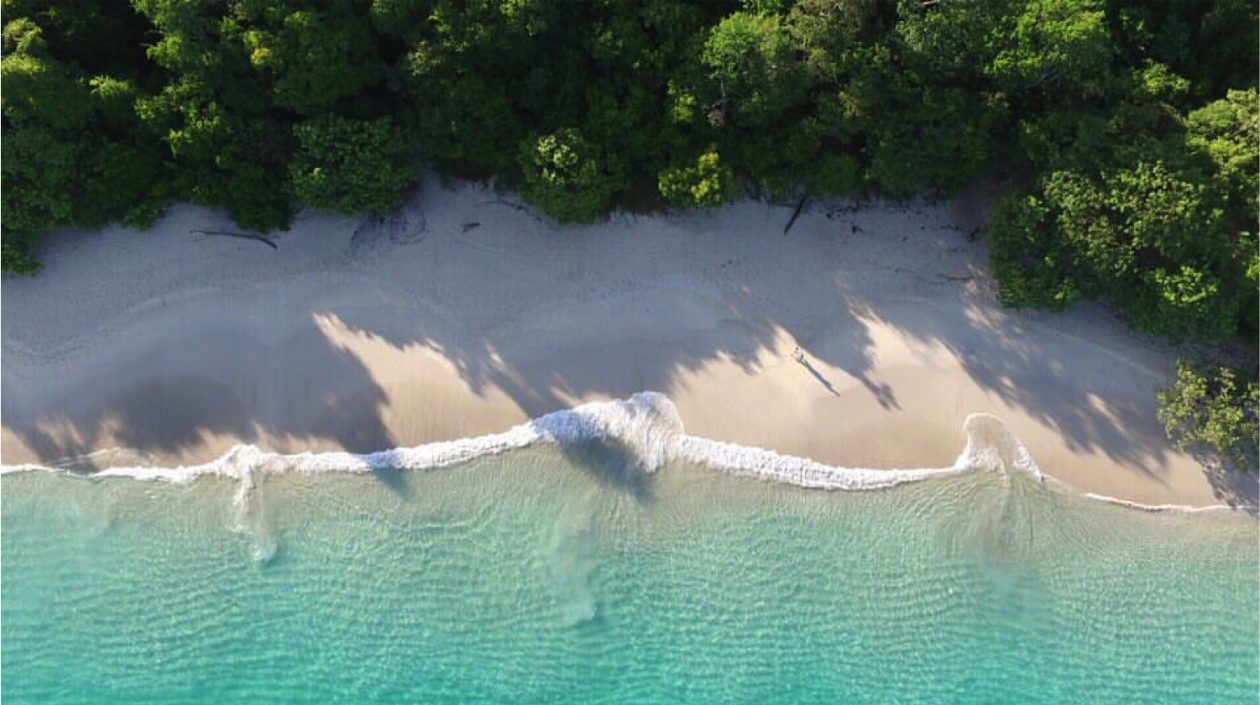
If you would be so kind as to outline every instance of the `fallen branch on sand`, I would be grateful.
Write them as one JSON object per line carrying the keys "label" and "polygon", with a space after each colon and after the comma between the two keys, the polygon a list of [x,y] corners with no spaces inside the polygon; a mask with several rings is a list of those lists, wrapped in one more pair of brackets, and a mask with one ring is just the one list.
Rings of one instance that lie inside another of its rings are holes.
{"label": "fallen branch on sand", "polygon": [[278,249],[277,244],[264,236],[256,234],[225,231],[195,230],[190,230],[190,234],[214,235],[259,241],[269,246],[274,249]]}
{"label": "fallen branch on sand", "polygon": [[803,208],[806,204],[807,198],[806,196],[802,196],[797,205],[791,217],[785,226],[782,234],[786,235],[801,213]]}

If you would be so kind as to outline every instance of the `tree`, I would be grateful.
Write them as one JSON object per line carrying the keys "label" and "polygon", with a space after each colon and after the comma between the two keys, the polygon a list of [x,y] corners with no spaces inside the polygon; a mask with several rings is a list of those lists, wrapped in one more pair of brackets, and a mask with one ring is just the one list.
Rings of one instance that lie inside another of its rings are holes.
{"label": "tree", "polygon": [[293,9],[290,3],[276,3],[251,12],[249,3],[240,5],[240,25],[236,30],[249,53],[250,64],[270,78],[274,104],[308,115],[317,114],[381,81],[384,75],[384,68],[368,18],[353,11],[353,4],[335,3],[330,9]]}
{"label": "tree", "polygon": [[29,129],[10,131],[0,143],[3,154],[0,163],[4,187],[0,192],[3,203],[3,262],[5,271],[33,274],[38,269],[32,249],[46,230],[70,225],[73,221],[75,179],[75,165],[78,155],[73,145],[60,140],[47,130]]}
{"label": "tree", "polygon": [[1255,233],[1253,225],[1257,215],[1257,196],[1260,192],[1260,95],[1254,87],[1248,90],[1230,90],[1224,99],[1214,101],[1190,113],[1187,119],[1187,144],[1210,158],[1216,169],[1217,175],[1228,193],[1232,211],[1243,222],[1239,225]]}
{"label": "tree", "polygon": [[1060,310],[1080,299],[1081,294],[1072,254],[1058,231],[1052,225],[1052,210],[1040,195],[1015,191],[1004,195],[996,202],[990,221],[991,265],[999,285],[998,296],[1004,305],[1016,307],[1035,307]]}
{"label": "tree", "polygon": [[41,124],[55,130],[71,132],[83,129],[92,117],[91,97],[87,85],[67,66],[51,58],[15,52],[7,55],[0,61],[0,79],[4,86],[3,112],[5,119],[16,125]]}
{"label": "tree", "polygon": [[411,146],[400,131],[386,118],[371,120],[353,120],[325,115],[294,127],[299,144],[290,167],[294,194],[298,201],[311,207],[334,210],[351,215],[388,212],[401,205],[405,187],[415,178],[415,169],[411,159]]}
{"label": "tree", "polygon": [[737,12],[725,18],[712,29],[704,46],[702,59],[719,87],[722,111],[730,110],[736,118],[754,126],[767,124],[798,105],[807,94],[808,87],[798,62],[787,30],[782,24],[778,15],[757,15],[744,12]]}
{"label": "tree", "polygon": [[[5,271],[32,273],[38,268],[32,250],[45,231],[65,227],[99,228],[119,218],[138,223],[156,217],[168,195],[162,186],[164,174],[160,145],[139,134],[139,124],[132,108],[135,92],[135,81],[104,74],[87,77],[80,65],[59,59],[51,53],[62,48],[67,36],[75,36],[85,8],[75,6],[62,13],[48,13],[52,31],[47,32],[29,16],[8,22],[2,34],[6,53],[0,65],[4,89],[3,231]],[[66,53],[92,65],[107,65],[111,62],[95,56],[87,45]],[[90,8],[86,8],[86,18],[102,19]]]}
{"label": "tree", "polygon": [[[554,96],[551,115],[575,125],[577,115],[560,115],[559,104],[579,102],[582,95],[571,90],[561,95],[555,90],[549,55],[574,42],[544,42],[544,34],[564,29],[553,22],[559,9],[554,2],[457,2],[450,0],[422,3],[405,0],[383,0],[372,5],[372,19],[387,41],[404,47],[394,69],[399,97],[414,116],[420,148],[445,172],[482,177],[498,173],[516,177],[518,144],[532,132],[547,133],[559,125],[531,126],[530,115],[522,106],[526,85],[532,80],[535,93]],[[586,88],[584,81],[571,88]]]}
{"label": "tree", "polygon": [[697,158],[695,166],[669,168],[661,172],[658,183],[660,192],[667,200],[676,205],[686,207],[715,207],[732,199],[737,192],[731,168],[721,163],[716,147],[712,146]]}
{"label": "tree", "polygon": [[145,130],[168,145],[177,176],[175,189],[201,205],[224,208],[240,227],[262,231],[287,228],[293,214],[288,166],[294,141],[290,124],[282,113],[272,110],[270,76],[252,66],[240,19],[247,9],[244,0],[212,5],[191,0],[133,0],[138,10],[152,22],[160,38],[148,50],[149,59],[167,71],[167,82],[156,93],[136,97],[136,111]]}
{"label": "tree", "polygon": [[285,123],[268,116],[232,111],[203,85],[191,79],[166,86],[160,94],[138,100],[136,109],[145,128],[163,137],[178,174],[177,189],[198,204],[225,208],[232,219],[241,227],[262,231],[287,228],[293,214],[288,166],[294,142],[290,128]]}
{"label": "tree", "polygon": [[789,10],[786,22],[795,49],[799,52],[802,68],[814,82],[832,83],[841,81],[853,63],[860,63],[863,49],[876,42],[887,32],[886,15],[878,0],[797,0]]}
{"label": "tree", "polygon": [[1256,472],[1256,451],[1260,443],[1260,387],[1252,376],[1227,366],[1209,367],[1179,360],[1175,382],[1159,393],[1161,405],[1158,415],[1169,437],[1180,450],[1195,444],[1205,444],[1240,469]]}
{"label": "tree", "polygon": [[1194,169],[1175,170],[1163,162],[1143,162],[1130,169],[1110,170],[1097,179],[1076,171],[1053,172],[1043,181],[1041,194],[1003,200],[994,215],[992,227],[993,261],[1004,301],[1012,304],[1061,308],[1081,295],[1106,297],[1119,306],[1139,328],[1177,339],[1226,339],[1237,331],[1240,297],[1231,289],[1230,278],[1234,277],[1233,248],[1216,190]]}
{"label": "tree", "polygon": [[788,136],[785,153],[792,175],[804,185],[806,193],[811,196],[847,196],[858,190],[862,184],[862,177],[857,159],[846,151],[844,141],[834,134],[823,121],[813,117],[807,117],[799,122]]}
{"label": "tree", "polygon": [[521,193],[526,200],[539,206],[559,222],[592,222],[606,208],[613,194],[626,184],[619,164],[602,159],[596,147],[587,141],[575,128],[562,128],[555,133],[524,141],[519,152],[519,159],[525,182]]}
{"label": "tree", "polygon": [[1013,16],[1007,26],[997,29],[999,49],[987,71],[1008,90],[1038,90],[1071,95],[1090,95],[1102,92],[1113,50],[1106,24],[1106,17],[1100,0],[1026,0],[1018,14]]}
{"label": "tree", "polygon": [[[894,108],[899,114],[898,120],[878,120],[873,125],[870,176],[884,191],[896,197],[906,197],[922,186],[938,189],[947,193],[955,193],[975,178],[989,154],[992,126],[999,119],[1002,107],[970,92],[951,88],[936,88],[930,86],[900,94]],[[915,92],[919,92],[917,98],[909,98]]]}
{"label": "tree", "polygon": [[972,85],[981,85],[977,79],[990,70],[999,49],[999,40],[1008,29],[1004,26],[1019,8],[1016,0],[961,0],[950,2],[925,3],[920,0],[900,0],[897,7],[898,20],[894,30],[896,36],[903,43],[905,56],[915,75],[934,81],[968,82]]}

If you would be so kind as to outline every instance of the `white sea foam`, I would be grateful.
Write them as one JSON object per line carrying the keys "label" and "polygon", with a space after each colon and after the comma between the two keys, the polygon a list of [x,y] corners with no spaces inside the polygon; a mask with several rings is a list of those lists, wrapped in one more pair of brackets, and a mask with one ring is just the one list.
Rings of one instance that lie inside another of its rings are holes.
{"label": "white sea foam", "polygon": [[1221,504],[1198,506],[1179,504],[1145,504],[1101,494],[1091,493],[1084,493],[1084,497],[1117,505],[1132,509],[1154,513],[1174,512],[1181,513],[1195,513],[1229,511],[1234,511],[1238,509],[1229,505]]}
{"label": "white sea foam", "polygon": [[[251,445],[236,446],[221,458],[204,464],[172,468],[150,467],[110,467],[94,473],[92,477],[128,477],[136,479],[184,482],[207,474],[241,479],[244,493],[249,491],[254,473],[368,472],[381,469],[417,470],[443,467],[536,444],[570,446],[593,441],[617,441],[642,472],[654,473],[671,460],[686,460],[735,474],[779,481],[812,488],[861,490],[879,488],[980,468],[999,470],[1014,468],[1042,476],[1022,445],[995,416],[972,414],[964,425],[968,443],[954,465],[943,468],[887,469],[839,467],[755,447],[715,441],[686,434],[675,405],[661,393],[642,392],[627,399],[584,404],[568,410],[553,412],[501,433],[362,454],[339,452],[284,454],[264,452]],[[5,465],[0,471],[60,470],[54,467]]]}
{"label": "white sea foam", "polygon": [[[238,445],[217,460],[198,465],[174,467],[110,467],[91,474],[95,478],[124,477],[149,481],[188,482],[200,476],[223,476],[241,481],[236,504],[246,508],[256,474],[340,472],[361,473],[387,469],[402,470],[436,469],[539,444],[567,447],[590,442],[615,442],[639,472],[655,473],[672,460],[692,462],[735,475],[787,483],[807,488],[835,490],[872,490],[973,471],[1022,472],[1042,483],[1046,478],[1024,445],[997,416],[981,413],[970,414],[963,424],[966,446],[949,467],[884,469],[834,466],[761,448],[717,441],[686,434],[678,410],[664,394],[644,391],[624,400],[590,403],[548,414],[500,433],[361,454],[341,452],[285,454],[265,452],[251,445]],[[1208,511],[1229,508],[1224,506],[1198,507],[1175,505],[1147,505],[1090,493],[1088,497],[1146,511]],[[35,471],[71,472],[64,467],[20,465],[0,467],[0,474]]]}

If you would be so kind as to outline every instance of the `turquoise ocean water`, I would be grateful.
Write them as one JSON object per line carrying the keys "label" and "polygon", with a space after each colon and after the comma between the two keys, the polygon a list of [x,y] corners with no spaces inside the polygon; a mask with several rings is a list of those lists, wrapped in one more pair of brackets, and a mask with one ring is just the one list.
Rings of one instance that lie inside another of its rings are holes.
{"label": "turquoise ocean water", "polygon": [[673,461],[651,477],[620,469],[613,452],[580,453],[537,446],[434,470],[267,475],[240,501],[237,480],[206,476],[184,484],[25,472],[2,476],[2,695],[4,704],[166,703],[1256,703],[1258,698],[1258,553],[1256,519],[1242,514],[1150,514],[1076,496],[1020,474],[981,472],[867,492],[807,490]]}

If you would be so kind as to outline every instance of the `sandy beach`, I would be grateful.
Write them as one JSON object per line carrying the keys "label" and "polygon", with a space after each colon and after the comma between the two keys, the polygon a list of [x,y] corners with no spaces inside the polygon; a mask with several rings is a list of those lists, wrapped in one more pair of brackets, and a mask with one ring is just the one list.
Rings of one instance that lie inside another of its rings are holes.
{"label": "sandy beach", "polygon": [[236,230],[223,214],[180,204],[151,229],[49,236],[39,277],[3,279],[3,463],[54,463],[74,456],[88,469],[137,459],[170,465],[207,461],[241,442],[276,451],[333,450],[370,451],[498,431],[541,414],[587,401],[658,390],[676,402],[688,433],[800,455],[831,464],[888,467],[949,465],[963,445],[962,422],[971,411],[997,414],[1023,440],[1045,472],[1083,491],[1149,504],[1255,504],[1254,481],[1211,468],[1170,446],[1156,417],[1156,390],[1170,378],[1175,354],[1168,345],[1132,332],[1101,307],[1082,306],[1063,314],[1004,310],[996,301],[982,234],[985,198],[978,188],[954,201],[935,203],[812,203],[785,235],[791,208],[746,201],[712,212],[654,216],[617,215],[596,226],[554,228],[511,196],[477,185],[446,186],[430,178],[401,211],[381,221],[305,212],[274,244],[191,232]]}

